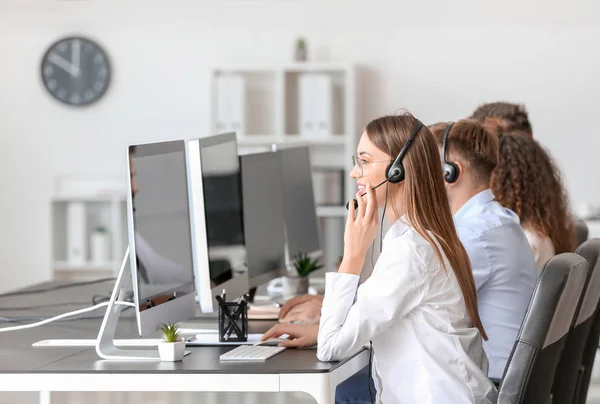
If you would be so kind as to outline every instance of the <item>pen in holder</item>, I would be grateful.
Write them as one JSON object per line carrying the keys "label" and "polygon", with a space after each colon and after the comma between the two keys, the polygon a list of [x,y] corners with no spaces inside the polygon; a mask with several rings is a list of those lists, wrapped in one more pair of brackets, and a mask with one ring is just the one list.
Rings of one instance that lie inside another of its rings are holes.
{"label": "pen in holder", "polygon": [[216,296],[217,301],[219,305],[218,314],[219,338],[219,342],[247,342],[248,334],[248,309],[247,296],[245,295],[236,302],[225,302],[224,295]]}

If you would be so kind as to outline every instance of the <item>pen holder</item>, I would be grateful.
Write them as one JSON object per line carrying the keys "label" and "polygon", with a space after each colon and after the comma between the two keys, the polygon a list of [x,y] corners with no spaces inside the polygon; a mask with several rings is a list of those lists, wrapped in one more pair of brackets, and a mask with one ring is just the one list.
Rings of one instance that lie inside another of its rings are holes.
{"label": "pen holder", "polygon": [[248,305],[246,301],[242,301],[240,302],[219,302],[219,314],[218,318],[219,332],[219,342],[247,342],[248,334]]}

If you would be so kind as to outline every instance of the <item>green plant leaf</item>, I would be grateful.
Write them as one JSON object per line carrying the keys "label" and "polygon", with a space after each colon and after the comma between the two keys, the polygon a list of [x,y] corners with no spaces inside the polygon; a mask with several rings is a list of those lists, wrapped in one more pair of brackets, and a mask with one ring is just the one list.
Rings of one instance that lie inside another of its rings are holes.
{"label": "green plant leaf", "polygon": [[163,333],[165,342],[169,342],[173,343],[178,341],[180,336],[179,326],[177,324],[171,323],[163,323],[160,327],[160,329]]}
{"label": "green plant leaf", "polygon": [[302,277],[306,277],[311,273],[323,267],[320,263],[318,258],[312,259],[305,253],[299,252],[294,261],[295,269],[297,270],[298,276]]}

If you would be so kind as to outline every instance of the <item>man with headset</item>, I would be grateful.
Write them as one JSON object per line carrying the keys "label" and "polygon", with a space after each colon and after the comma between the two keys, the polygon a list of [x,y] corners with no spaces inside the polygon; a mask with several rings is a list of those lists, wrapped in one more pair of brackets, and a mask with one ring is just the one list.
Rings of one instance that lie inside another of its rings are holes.
{"label": "man with headset", "polygon": [[483,343],[489,362],[488,377],[496,379],[501,378],[518,333],[538,277],[534,257],[517,215],[496,202],[489,186],[491,175],[498,162],[499,155],[497,135],[492,128],[471,119],[450,123],[435,124],[430,127],[440,147],[448,197],[458,235],[470,258],[477,291],[479,313],[489,338]]}
{"label": "man with headset", "polygon": [[[491,175],[498,162],[498,136],[493,130],[474,120],[462,120],[455,123],[440,123],[429,127],[438,142],[440,149],[450,205],[458,235],[470,258],[477,291],[479,313],[489,338],[483,345],[489,361],[489,377],[495,379],[501,378],[519,330],[538,276],[533,255],[519,221],[518,216],[495,201],[489,186]],[[366,371],[361,371],[339,386],[336,395],[336,403],[354,402],[370,402]],[[287,346],[306,346],[316,343],[317,325],[279,324],[272,334],[286,334],[295,339],[283,344]],[[284,313],[288,318],[296,306],[299,312],[303,306],[310,304],[313,312],[320,302],[317,296],[301,296],[288,304],[288,309]],[[272,336],[270,331],[265,337]]]}

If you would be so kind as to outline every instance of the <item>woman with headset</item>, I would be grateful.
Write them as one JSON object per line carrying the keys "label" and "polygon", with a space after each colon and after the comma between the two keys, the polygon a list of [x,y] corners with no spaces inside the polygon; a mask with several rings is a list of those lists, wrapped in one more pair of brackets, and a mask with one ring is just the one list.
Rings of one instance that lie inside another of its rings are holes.
{"label": "woman with headset", "polygon": [[533,137],[517,134],[506,134],[499,137],[500,158],[492,176],[490,187],[498,202],[518,215],[534,255],[537,269],[541,271],[547,261],[555,255],[565,252],[575,252],[576,240],[574,224],[569,212],[569,200],[562,182],[561,173],[550,154]]}
{"label": "woman with headset", "polygon": [[[436,141],[427,128],[410,114],[378,118],[368,124],[360,140],[351,175],[358,183],[357,203],[350,203],[344,238],[344,257],[337,273],[327,273],[325,294],[319,325],[279,324],[266,333],[264,339],[286,334],[293,340],[284,342],[283,346],[306,346],[318,342],[317,357],[324,361],[340,360],[371,344],[373,355],[372,366],[378,403],[496,403],[497,390],[487,377],[487,359],[482,347],[482,337],[487,338],[478,314],[475,287],[469,260],[455,230],[445,189]],[[359,277],[368,249],[375,237],[378,224],[377,207],[382,207],[391,227],[384,239],[381,253],[370,278],[358,287]]]}

